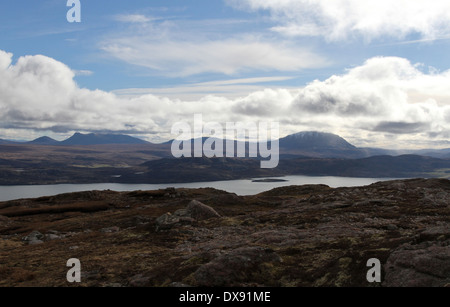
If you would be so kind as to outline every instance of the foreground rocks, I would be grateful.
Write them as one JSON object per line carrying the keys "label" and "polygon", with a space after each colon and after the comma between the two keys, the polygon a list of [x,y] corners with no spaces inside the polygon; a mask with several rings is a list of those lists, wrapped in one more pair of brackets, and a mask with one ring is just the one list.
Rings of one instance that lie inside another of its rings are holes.
{"label": "foreground rocks", "polygon": [[442,226],[428,229],[419,235],[418,240],[424,242],[418,242],[406,243],[393,251],[387,260],[385,267],[386,273],[384,286],[403,286],[414,287],[450,285],[450,227],[446,226]]}
{"label": "foreground rocks", "polygon": [[168,230],[176,226],[189,225],[197,221],[206,220],[212,218],[218,218],[221,216],[214,209],[196,200],[192,200],[188,205],[186,209],[180,209],[176,211],[173,215],[169,212],[163,215],[156,219],[156,231],[161,231]]}
{"label": "foreground rocks", "polygon": [[[131,287],[158,286],[267,286],[283,287],[300,286],[382,286],[386,287],[409,286],[450,286],[450,181],[439,179],[414,179],[378,183],[363,187],[333,189],[323,185],[312,185],[283,187],[253,196],[242,197],[213,189],[173,189],[127,192],[97,191],[68,194],[0,203],[0,286],[74,286],[66,281],[66,260],[77,257],[82,264],[82,286]],[[372,258],[380,259],[382,279],[381,283],[369,283],[365,277],[368,271],[367,260]]]}
{"label": "foreground rocks", "polygon": [[28,235],[22,238],[22,240],[32,245],[44,243],[43,242],[42,240],[44,237],[45,236],[38,231],[33,231]]}

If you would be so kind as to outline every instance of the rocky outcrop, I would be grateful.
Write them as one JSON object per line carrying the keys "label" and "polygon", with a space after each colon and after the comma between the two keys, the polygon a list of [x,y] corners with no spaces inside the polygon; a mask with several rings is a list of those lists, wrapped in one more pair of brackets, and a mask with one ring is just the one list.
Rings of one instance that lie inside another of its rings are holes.
{"label": "rocky outcrop", "polygon": [[166,213],[156,219],[155,223],[156,225],[155,230],[158,231],[162,231],[172,229],[173,227],[177,227],[179,226],[192,224],[195,220],[192,218],[188,216],[181,216],[176,214]]}
{"label": "rocky outcrop", "polygon": [[11,223],[11,219],[5,216],[0,215],[0,226],[5,226],[10,224]]}
{"label": "rocky outcrop", "polygon": [[200,221],[205,220],[212,218],[219,218],[220,216],[214,209],[196,200],[192,200],[185,209],[180,209],[174,212],[174,214],[168,213],[164,214],[156,219],[155,223],[156,225],[156,231],[168,230],[174,227],[185,225],[189,225],[196,221]]}
{"label": "rocky outcrop", "polygon": [[430,286],[437,287],[450,286],[450,226],[439,226],[433,227],[422,232],[418,237],[416,242],[408,243],[401,246],[393,251],[390,255],[385,266],[385,280],[382,286],[391,287],[425,287]]}
{"label": "rocky outcrop", "polygon": [[212,208],[196,200],[192,200],[187,206],[185,214],[190,217],[198,221],[205,220],[211,218],[217,218],[221,216]]}
{"label": "rocky outcrop", "polygon": [[33,245],[40,244],[44,242],[42,239],[44,239],[44,235],[38,231],[34,230],[36,231],[32,231],[31,233],[21,239],[31,245]]}

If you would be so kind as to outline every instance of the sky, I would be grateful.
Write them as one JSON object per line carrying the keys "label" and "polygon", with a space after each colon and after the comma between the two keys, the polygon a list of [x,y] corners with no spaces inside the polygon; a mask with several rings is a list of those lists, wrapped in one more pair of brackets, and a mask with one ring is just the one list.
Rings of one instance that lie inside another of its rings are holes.
{"label": "sky", "polygon": [[76,132],[121,133],[132,135],[153,142],[172,140],[171,128],[178,120],[192,122],[195,114],[202,114],[204,122],[279,121],[281,136],[303,131],[320,131],[338,134],[356,146],[392,148],[450,148],[450,0],[227,0],[81,0],[81,22],[68,23],[67,12],[71,9],[65,0],[20,0],[0,2],[0,139],[29,140],[45,135],[61,140]]}

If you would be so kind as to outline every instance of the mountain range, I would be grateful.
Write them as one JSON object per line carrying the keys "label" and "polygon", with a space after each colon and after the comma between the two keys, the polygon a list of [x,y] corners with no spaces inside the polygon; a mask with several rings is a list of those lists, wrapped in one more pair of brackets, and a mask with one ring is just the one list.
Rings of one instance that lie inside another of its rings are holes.
{"label": "mountain range", "polygon": [[[127,135],[119,134],[100,134],[96,133],[86,134],[82,134],[77,132],[73,135],[67,139],[62,141],[58,141],[49,137],[45,136],[36,139],[32,141],[22,143],[20,144],[43,145],[66,145],[64,146],[77,145],[83,146],[92,145],[119,144],[149,144],[146,141],[133,137]],[[9,141],[9,144],[19,144],[19,142],[15,142]]]}
{"label": "mountain range", "polygon": [[[367,148],[357,147],[351,144],[343,138],[335,134],[313,131],[304,131],[287,136],[279,139],[280,159],[304,157],[325,158],[337,158],[356,159],[383,155],[396,156],[405,154],[427,156],[446,159],[450,157],[450,148],[446,149],[397,150],[393,150],[378,148]],[[16,144],[54,146],[79,146],[102,145],[157,145],[159,150],[164,149],[168,157],[170,153],[172,141],[159,144],[154,144],[132,136],[121,134],[102,134],[98,133],[82,134],[78,132],[63,141],[58,141],[47,136],[44,136],[28,142],[22,142],[0,139],[0,145],[11,145]],[[245,145],[248,151],[249,145],[247,141]],[[201,143],[204,143],[207,138],[203,138]],[[235,141],[235,148],[240,141]]]}
{"label": "mountain range", "polygon": [[[0,142],[0,185],[56,184],[71,183],[174,183],[276,177],[290,175],[331,176],[380,178],[442,177],[450,179],[450,149],[438,150],[422,150],[418,155],[411,151],[404,152],[373,148],[358,148],[341,137],[334,134],[310,131],[297,133],[279,139],[279,165],[273,169],[264,169],[260,167],[260,158],[249,158],[248,154],[243,158],[217,157],[185,158],[175,159],[171,152],[172,142],[154,144],[130,136],[118,134],[85,134],[77,133],[62,142],[48,137],[41,137],[33,141],[20,143],[10,141]],[[234,141],[235,148],[239,145],[245,145],[248,153],[251,144]]]}

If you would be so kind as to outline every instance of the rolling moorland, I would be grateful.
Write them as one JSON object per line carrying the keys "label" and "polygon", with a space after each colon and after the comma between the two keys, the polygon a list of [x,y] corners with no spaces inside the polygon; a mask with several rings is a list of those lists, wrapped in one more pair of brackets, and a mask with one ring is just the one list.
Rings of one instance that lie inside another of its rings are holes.
{"label": "rolling moorland", "polygon": [[[414,287],[439,287],[450,286],[450,181],[445,179],[410,179],[376,183],[368,186],[334,189],[324,185],[289,186],[275,189],[253,196],[241,196],[214,189],[168,189],[153,191],[118,192],[110,191],[94,191],[4,202],[0,202],[0,287],[21,286],[59,287],[68,286],[95,287],[174,287],[197,286],[222,287],[230,286],[253,287],[263,286],[282,287]],[[81,261],[81,284],[71,284],[66,281],[67,259],[76,258]],[[365,277],[369,269],[366,264],[370,258],[377,258],[381,264],[381,282],[370,283]]]}

